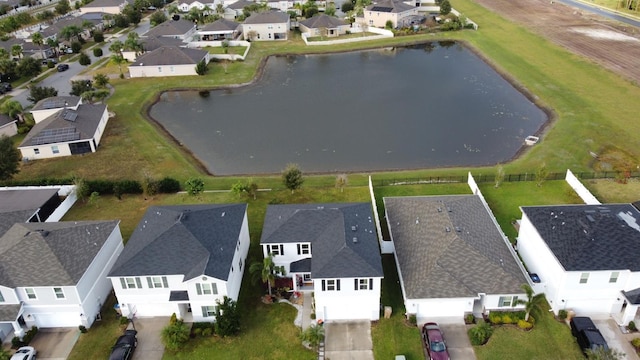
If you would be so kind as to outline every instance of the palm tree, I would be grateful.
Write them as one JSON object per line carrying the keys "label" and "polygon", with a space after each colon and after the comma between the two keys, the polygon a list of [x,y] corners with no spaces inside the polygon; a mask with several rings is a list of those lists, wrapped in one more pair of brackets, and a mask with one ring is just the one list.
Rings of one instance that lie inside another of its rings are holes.
{"label": "palm tree", "polygon": [[139,40],[139,36],[136,32],[132,31],[128,33],[127,38],[123,45],[123,49],[133,51],[138,55],[143,52],[141,51],[143,50],[142,45]]}
{"label": "palm tree", "polygon": [[524,291],[527,297],[527,300],[519,299],[516,302],[516,304],[521,305],[525,305],[525,309],[526,313],[524,321],[529,321],[530,313],[533,311],[540,308],[541,304],[545,301],[544,293],[541,293],[534,295],[534,292],[530,285],[524,283],[521,287]]}
{"label": "palm tree", "polygon": [[11,47],[11,55],[15,57],[21,58],[23,50],[21,45],[17,44],[16,44]]}
{"label": "palm tree", "polygon": [[17,101],[13,100],[5,101],[0,108],[0,112],[4,113],[13,119],[17,119],[20,122],[24,122],[23,113],[23,108],[21,104]]}
{"label": "palm tree", "polygon": [[309,343],[309,345],[316,349],[317,349],[319,345],[324,339],[325,334],[324,327],[320,325],[312,324],[300,334],[301,339]]}
{"label": "palm tree", "polygon": [[115,40],[109,47],[109,49],[112,53],[111,60],[119,66],[120,73],[120,77],[123,78],[123,74],[121,66],[122,64],[127,62],[127,61],[123,56],[122,51],[124,47],[123,43],[118,40]]}
{"label": "palm tree", "polygon": [[10,55],[9,53],[6,49],[2,48],[0,48],[0,59],[9,59]]}
{"label": "palm tree", "polygon": [[58,50],[59,42],[54,38],[47,38],[46,42],[48,46],[54,50],[56,57],[58,54]]}
{"label": "palm tree", "polygon": [[42,47],[44,43],[44,39],[41,33],[37,32],[35,32],[31,37],[34,44],[39,46],[40,48],[42,59],[46,59],[46,57],[43,51],[43,49]]}
{"label": "palm tree", "polygon": [[70,25],[65,27],[61,30],[60,35],[68,41],[75,37],[77,41],[79,37],[83,30],[82,28],[75,25]]}
{"label": "palm tree", "polygon": [[250,266],[249,271],[252,275],[252,280],[254,283],[259,279],[261,279],[263,283],[267,283],[269,296],[273,295],[272,294],[271,288],[275,282],[276,275],[285,275],[285,271],[283,266],[276,266],[273,261],[273,254],[269,254],[268,256],[264,258],[262,262],[255,262]]}

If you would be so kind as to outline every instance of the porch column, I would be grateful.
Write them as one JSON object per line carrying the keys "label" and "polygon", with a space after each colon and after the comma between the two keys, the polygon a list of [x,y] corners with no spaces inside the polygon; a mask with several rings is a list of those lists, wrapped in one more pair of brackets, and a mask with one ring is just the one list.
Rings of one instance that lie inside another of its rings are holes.
{"label": "porch column", "polygon": [[13,328],[14,336],[18,337],[18,338],[22,339],[25,334],[24,330],[17,321],[12,321],[11,324]]}

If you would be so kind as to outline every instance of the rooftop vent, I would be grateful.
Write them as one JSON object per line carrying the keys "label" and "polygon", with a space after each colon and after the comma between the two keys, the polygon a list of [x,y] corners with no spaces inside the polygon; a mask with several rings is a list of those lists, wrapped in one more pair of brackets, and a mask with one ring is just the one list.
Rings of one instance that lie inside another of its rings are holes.
{"label": "rooftop vent", "polygon": [[437,211],[440,212],[442,212],[442,208],[440,207],[438,207]]}
{"label": "rooftop vent", "polygon": [[452,231],[451,230],[450,227],[445,227],[445,231],[448,233]]}
{"label": "rooftop vent", "polygon": [[353,243],[357,243],[358,242],[358,238],[357,237],[353,237],[352,241],[353,239]]}
{"label": "rooftop vent", "polygon": [[225,212],[222,212],[221,217],[224,217],[225,216]]}
{"label": "rooftop vent", "polygon": [[455,228],[456,232],[461,232],[461,228],[456,226]]}

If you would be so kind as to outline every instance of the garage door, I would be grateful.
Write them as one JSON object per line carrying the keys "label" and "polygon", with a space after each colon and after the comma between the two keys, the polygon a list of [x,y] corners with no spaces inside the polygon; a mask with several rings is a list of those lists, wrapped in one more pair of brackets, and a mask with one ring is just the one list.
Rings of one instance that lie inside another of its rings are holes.
{"label": "garage door", "polygon": [[80,314],[75,312],[73,313],[44,313],[32,314],[35,318],[36,326],[41,328],[62,327],[76,327],[81,324]]}

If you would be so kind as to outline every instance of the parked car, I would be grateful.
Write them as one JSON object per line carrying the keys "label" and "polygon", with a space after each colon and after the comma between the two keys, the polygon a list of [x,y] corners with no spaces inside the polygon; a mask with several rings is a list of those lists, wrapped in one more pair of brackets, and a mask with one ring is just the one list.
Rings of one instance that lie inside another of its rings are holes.
{"label": "parked car", "polygon": [[0,94],[3,94],[12,91],[12,86],[10,83],[6,83],[2,82],[0,84]]}
{"label": "parked car", "polygon": [[57,67],[57,71],[60,72],[61,72],[65,71],[69,69],[69,65],[67,64],[59,64]]}
{"label": "parked car", "polygon": [[55,59],[43,59],[42,61],[42,65],[45,66],[46,66],[50,63],[57,64],[57,60]]}
{"label": "parked car", "polygon": [[450,360],[450,358],[443,335],[438,324],[433,322],[429,322],[424,324],[422,328],[422,338],[427,350],[430,360]]}
{"label": "parked car", "polygon": [[608,351],[608,345],[606,341],[591,319],[588,317],[573,317],[570,322],[571,331],[574,337],[576,338],[579,345],[585,354],[587,350],[596,350],[601,347]]}
{"label": "parked car", "polygon": [[11,358],[10,360],[35,360],[36,358],[37,351],[33,347],[29,346],[23,346],[25,347],[20,347],[16,352]]}
{"label": "parked car", "polygon": [[111,354],[108,360],[130,360],[132,357],[136,347],[137,347],[137,330],[126,330],[124,334],[118,338],[116,342],[112,348]]}

